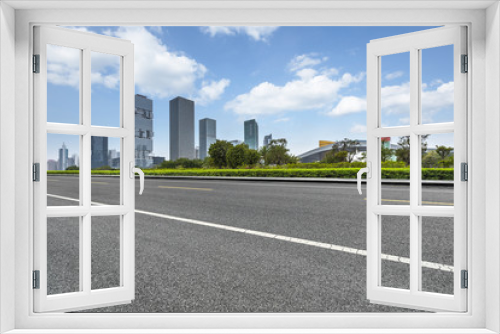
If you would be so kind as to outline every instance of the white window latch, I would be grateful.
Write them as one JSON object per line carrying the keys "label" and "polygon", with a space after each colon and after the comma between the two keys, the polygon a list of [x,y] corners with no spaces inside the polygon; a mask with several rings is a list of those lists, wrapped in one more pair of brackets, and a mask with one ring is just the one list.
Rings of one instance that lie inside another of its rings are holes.
{"label": "white window latch", "polygon": [[130,162],[129,166],[130,174],[130,178],[133,179],[135,178],[135,173],[139,174],[140,178],[140,186],[139,195],[142,195],[144,188],[144,172],[139,168],[134,167],[135,163],[134,162]]}
{"label": "white window latch", "polygon": [[362,168],[358,171],[357,176],[357,188],[360,195],[362,195],[361,184],[362,178],[362,174],[365,173],[367,174],[367,178],[371,178],[371,162],[367,162],[367,166],[366,168]]}

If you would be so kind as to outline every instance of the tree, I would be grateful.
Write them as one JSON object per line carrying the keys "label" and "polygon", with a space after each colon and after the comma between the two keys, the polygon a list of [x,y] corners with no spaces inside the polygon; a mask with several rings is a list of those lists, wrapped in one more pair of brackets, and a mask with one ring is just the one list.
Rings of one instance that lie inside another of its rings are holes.
{"label": "tree", "polygon": [[79,170],[79,167],[75,165],[74,165],[67,167],[66,170]]}
{"label": "tree", "polygon": [[[360,145],[359,141],[350,139],[348,138],[344,138],[344,139],[337,142],[337,148],[339,151],[343,151],[347,152],[347,154],[344,161],[347,162],[351,163],[353,160],[356,154],[356,146]],[[338,161],[341,162],[343,161]]]}
{"label": "tree", "polygon": [[437,166],[440,160],[440,157],[436,151],[430,151],[423,156],[422,161],[422,167],[425,168],[432,168]]}
{"label": "tree", "polygon": [[445,160],[451,153],[453,151],[453,147],[449,147],[442,145],[440,146],[436,145],[436,152],[441,158],[441,160]]}
{"label": "tree", "polygon": [[242,143],[235,146],[230,147],[227,151],[226,156],[227,165],[231,168],[237,168],[244,165],[245,163],[245,159],[246,151],[248,150],[248,146],[247,145]]}
{"label": "tree", "polygon": [[226,158],[227,152],[233,145],[227,141],[223,140],[216,140],[216,142],[210,145],[208,152],[211,160],[211,163],[218,168],[222,168],[227,166],[227,162]]}
{"label": "tree", "polygon": [[[410,136],[402,136],[401,138],[400,136],[398,143],[399,147],[400,148],[396,149],[396,153],[397,161],[403,161],[406,165],[410,165]],[[426,141],[429,136],[430,135],[423,135],[419,137],[421,138],[421,144],[422,154],[423,156],[427,148],[427,143]]]}
{"label": "tree", "polygon": [[[288,153],[289,150],[286,147],[287,143],[286,139],[282,138],[283,139],[275,139],[270,142],[264,153],[263,157],[266,165],[272,164],[275,165],[280,165],[288,163],[294,159]],[[264,151],[262,149],[261,153]]]}
{"label": "tree", "polygon": [[252,149],[247,149],[245,153],[245,165],[249,166],[253,166],[260,162],[261,158],[259,151]]}
{"label": "tree", "polygon": [[382,162],[391,161],[393,154],[394,156],[395,150],[388,148],[383,145],[382,144],[381,153],[381,160]]}

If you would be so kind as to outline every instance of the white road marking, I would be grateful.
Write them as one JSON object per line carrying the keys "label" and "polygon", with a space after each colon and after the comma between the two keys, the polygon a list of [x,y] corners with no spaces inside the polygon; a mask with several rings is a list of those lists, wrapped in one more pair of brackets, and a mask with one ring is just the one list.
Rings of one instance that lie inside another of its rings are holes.
{"label": "white road marking", "polygon": [[[271,233],[247,229],[225,225],[207,222],[198,220],[179,217],[141,210],[135,210],[136,213],[142,214],[165,219],[178,221],[186,223],[214,228],[224,230],[252,235],[294,243],[300,244],[347,253],[356,255],[367,256],[367,251],[359,249],[326,243],[313,241],[306,239],[292,237]],[[450,272],[455,271],[453,266],[444,264],[422,261],[422,267]],[[381,254],[381,259],[394,262],[409,264],[410,260],[409,258],[385,254]],[[71,201],[79,201],[79,200],[67,197],[57,195],[47,194],[47,196]],[[92,204],[99,205],[105,205],[107,204],[96,202],[92,202]]]}

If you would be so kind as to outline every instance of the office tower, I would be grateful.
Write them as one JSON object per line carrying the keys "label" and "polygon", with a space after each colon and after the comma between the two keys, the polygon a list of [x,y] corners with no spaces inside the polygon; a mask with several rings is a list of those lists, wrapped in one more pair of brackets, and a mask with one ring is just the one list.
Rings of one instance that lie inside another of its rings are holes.
{"label": "office tower", "polygon": [[72,157],[73,161],[73,165],[74,165],[79,167],[79,156],[77,154],[73,154]]}
{"label": "office tower", "polygon": [[182,158],[195,159],[195,141],[194,128],[195,106],[193,101],[181,97],[177,97],[170,101],[170,160],[173,161]]}
{"label": "office tower", "polygon": [[92,136],[91,139],[91,169],[93,169],[108,165],[108,137],[104,137]]}
{"label": "office tower", "polygon": [[244,141],[247,146],[251,149],[259,150],[257,149],[259,148],[258,141],[258,125],[255,119],[253,119],[244,122]]}
{"label": "office tower", "polygon": [[200,145],[199,148],[200,156],[199,158],[203,160],[208,156],[208,151],[211,145],[216,142],[216,120],[208,118],[204,118],[199,121],[199,141]]}
{"label": "office tower", "polygon": [[265,148],[266,147],[270,144],[270,143],[272,139],[272,134],[271,134],[264,136],[263,144]]}
{"label": "office tower", "polygon": [[68,157],[67,163],[67,167],[71,166],[75,166],[75,161],[73,155],[72,157]]}
{"label": "office tower", "polygon": [[66,170],[66,169],[68,166],[68,150],[65,145],[65,143],[64,142],[62,146],[59,150],[58,161],[58,170]]}
{"label": "office tower", "polygon": [[58,170],[58,162],[52,159],[49,159],[47,162],[47,170]]}
{"label": "office tower", "polygon": [[[144,168],[151,167],[153,163],[153,159],[151,156],[153,149],[153,135],[154,137],[153,128],[153,101],[145,96],[136,93],[135,98],[135,163],[137,167]],[[118,157],[114,157],[111,159],[115,159]]]}

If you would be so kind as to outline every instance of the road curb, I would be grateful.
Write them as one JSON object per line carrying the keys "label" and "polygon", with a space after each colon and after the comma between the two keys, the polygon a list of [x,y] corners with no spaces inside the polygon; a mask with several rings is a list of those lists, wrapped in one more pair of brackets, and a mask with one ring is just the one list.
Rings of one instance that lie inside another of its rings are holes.
{"label": "road curb", "polygon": [[[152,175],[145,175],[145,179],[166,179],[189,180],[209,180],[216,181],[214,180],[231,181],[253,181],[276,182],[299,182],[322,183],[356,183],[357,179],[327,178],[310,178],[288,177],[231,177],[209,176],[186,176]],[[454,183],[453,181],[432,180],[423,180],[421,184],[429,186],[437,186],[452,187]],[[397,185],[409,185],[409,180],[392,179],[382,180],[382,184]],[[119,177],[119,175],[92,175],[92,177]],[[66,174],[49,174],[52,176],[76,176],[78,175]],[[365,178],[361,182],[366,183]]]}

